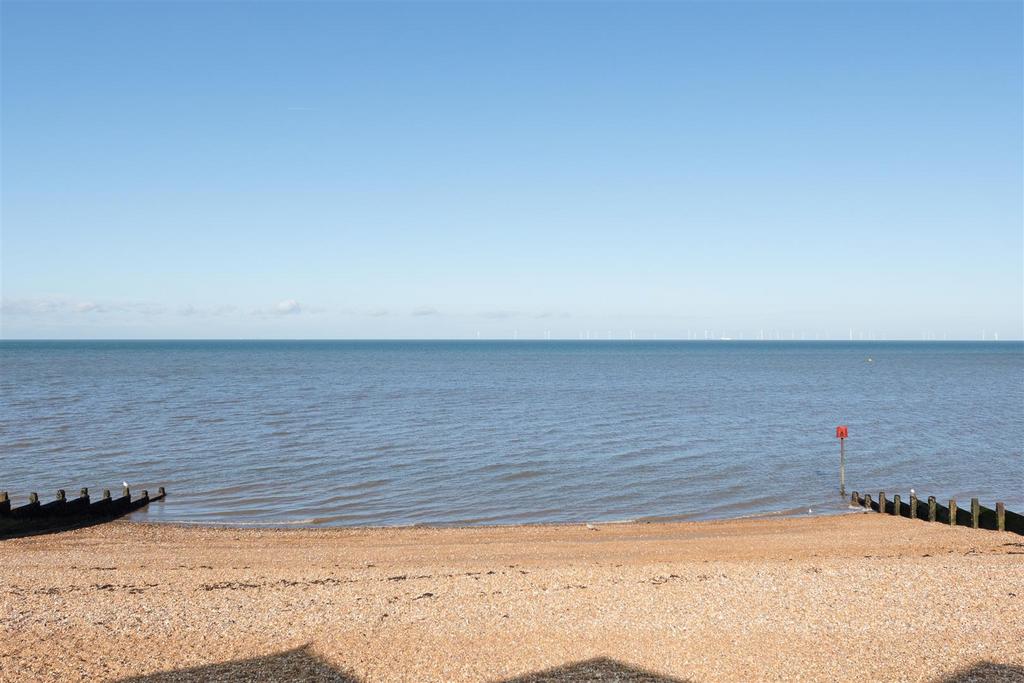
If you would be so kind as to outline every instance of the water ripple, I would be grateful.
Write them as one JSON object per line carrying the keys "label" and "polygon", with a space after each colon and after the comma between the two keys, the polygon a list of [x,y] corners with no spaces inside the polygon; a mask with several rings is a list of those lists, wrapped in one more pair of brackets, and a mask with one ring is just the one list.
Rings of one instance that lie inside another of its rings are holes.
{"label": "water ripple", "polygon": [[839,422],[851,425],[847,480],[857,487],[893,491],[915,488],[933,495],[1004,500],[1011,509],[1024,508],[1024,454],[1019,436],[1024,418],[1024,346],[1017,344],[826,344],[262,342],[0,342],[0,482],[18,504],[31,491],[114,488],[125,478],[137,490],[165,485],[172,495],[132,518],[202,523],[273,524],[464,524],[712,517],[846,509],[835,493],[837,447],[831,431]]}

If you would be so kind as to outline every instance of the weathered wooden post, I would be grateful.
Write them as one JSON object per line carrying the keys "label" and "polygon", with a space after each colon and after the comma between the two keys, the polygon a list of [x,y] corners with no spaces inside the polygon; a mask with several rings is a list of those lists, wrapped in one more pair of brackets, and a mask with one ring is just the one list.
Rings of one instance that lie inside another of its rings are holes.
{"label": "weathered wooden post", "polygon": [[56,498],[53,504],[47,506],[47,509],[51,511],[52,513],[61,514],[66,510],[66,493],[64,489],[59,489],[56,494]]}
{"label": "weathered wooden post", "polygon": [[957,510],[957,503],[955,498],[951,498],[949,501],[949,522],[950,526],[956,526]]}
{"label": "weathered wooden post", "polygon": [[10,512],[10,501],[7,491],[2,491],[4,492],[0,492],[0,514],[5,514]]}
{"label": "weathered wooden post", "polygon": [[912,492],[910,498],[910,519],[917,519],[917,514],[918,500],[916,494]]}
{"label": "weathered wooden post", "polygon": [[851,495],[851,505],[859,505],[860,503],[859,496],[857,491],[853,491]]}
{"label": "weathered wooden post", "polygon": [[80,490],[80,497],[85,499],[88,500],[89,498],[89,491],[87,487],[82,487]]}
{"label": "weathered wooden post", "polygon": [[929,512],[928,513],[929,522],[937,522],[937,502],[935,496],[929,496],[928,501]]}
{"label": "weathered wooden post", "polygon": [[879,494],[878,503],[879,507],[878,512],[883,515],[886,511],[886,499],[884,491],[880,491]]}
{"label": "weathered wooden post", "polygon": [[129,497],[130,499],[130,491],[128,486],[124,485],[122,488],[122,496],[125,497]]}
{"label": "weathered wooden post", "polygon": [[31,492],[29,496],[29,503],[32,504],[38,504],[38,494],[35,492]]}
{"label": "weathered wooden post", "polygon": [[104,489],[102,498],[105,500],[110,500],[111,498],[111,493],[109,489]]}
{"label": "weathered wooden post", "polygon": [[996,505],[997,527],[997,531],[1005,531],[1005,506],[1003,502],[997,502]]}
{"label": "weathered wooden post", "polygon": [[840,495],[845,497],[845,440],[848,436],[848,427],[845,425],[836,426],[836,436],[840,441]]}
{"label": "weathered wooden post", "polygon": [[164,486],[160,486],[158,489],[158,494],[161,498],[162,497],[166,495]]}
{"label": "weathered wooden post", "polygon": [[870,494],[865,494],[864,499],[864,505],[866,509],[870,511],[872,506],[872,500]]}
{"label": "weathered wooden post", "polygon": [[978,529],[980,525],[980,515],[981,517],[980,503],[978,497],[971,498],[972,529]]}
{"label": "weathered wooden post", "polygon": [[897,516],[901,516],[901,498],[899,494],[894,494],[893,499],[893,515]]}

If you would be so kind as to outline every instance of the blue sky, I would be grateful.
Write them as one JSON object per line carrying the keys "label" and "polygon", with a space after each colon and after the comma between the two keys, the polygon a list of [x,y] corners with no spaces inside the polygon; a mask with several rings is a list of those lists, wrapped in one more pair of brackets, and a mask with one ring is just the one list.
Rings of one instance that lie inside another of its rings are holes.
{"label": "blue sky", "polygon": [[923,338],[1020,338],[1024,333],[1024,88],[1021,3],[412,3],[20,3],[2,3],[2,333],[5,338],[128,337],[528,338],[738,336]]}

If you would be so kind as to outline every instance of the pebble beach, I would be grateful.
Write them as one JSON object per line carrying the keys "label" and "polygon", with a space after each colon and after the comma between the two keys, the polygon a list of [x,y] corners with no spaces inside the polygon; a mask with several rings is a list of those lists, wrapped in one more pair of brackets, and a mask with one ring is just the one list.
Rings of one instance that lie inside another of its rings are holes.
{"label": "pebble beach", "polygon": [[117,522],[74,531],[0,542],[0,681],[161,681],[308,680],[343,681],[765,681],[770,680],[1023,681],[1024,665],[1024,537],[872,514],[676,523],[453,528],[310,529],[238,529]]}

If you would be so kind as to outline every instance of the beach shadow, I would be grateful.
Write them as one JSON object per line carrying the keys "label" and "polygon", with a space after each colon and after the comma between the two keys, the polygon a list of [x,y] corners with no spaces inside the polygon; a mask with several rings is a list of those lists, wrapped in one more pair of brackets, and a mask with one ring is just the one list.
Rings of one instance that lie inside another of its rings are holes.
{"label": "beach shadow", "polygon": [[[188,681],[235,681],[268,680],[321,681],[336,683],[361,683],[360,679],[335,667],[314,654],[308,645],[302,647],[267,656],[162,672],[122,679],[119,683],[166,683]],[[592,681],[624,683],[688,683],[685,679],[672,678],[606,658],[594,658],[495,682],[500,683],[582,683]]]}
{"label": "beach shadow", "polygon": [[[122,679],[119,683],[167,683],[187,681],[237,681],[270,680],[319,681],[334,683],[362,683],[361,679],[330,664],[313,653],[308,645],[302,647],[267,656],[162,672]],[[675,678],[633,666],[613,659],[600,657],[576,662],[507,679],[496,679],[493,683],[586,683],[591,681],[610,683],[688,683],[687,679]],[[932,683],[1024,683],[1024,667],[986,662],[979,662],[973,666],[932,679]]]}
{"label": "beach shadow", "polygon": [[687,683],[686,679],[674,678],[639,668],[608,658],[595,658],[536,672],[522,676],[504,680],[499,683],[582,683],[592,681],[632,683]]}
{"label": "beach shadow", "polygon": [[933,683],[1020,683],[1024,682],[1024,666],[1005,665],[988,662],[980,662],[968,668],[957,671],[934,680]]}
{"label": "beach shadow", "polygon": [[317,681],[335,683],[361,683],[359,679],[323,660],[310,650],[310,645],[266,656],[161,672],[121,679],[121,683],[178,683],[184,681],[247,681],[256,680],[279,681]]}

